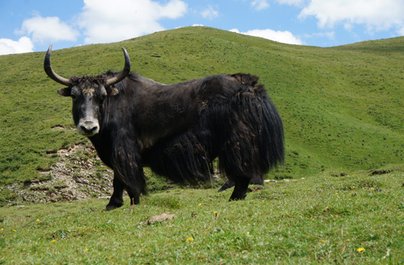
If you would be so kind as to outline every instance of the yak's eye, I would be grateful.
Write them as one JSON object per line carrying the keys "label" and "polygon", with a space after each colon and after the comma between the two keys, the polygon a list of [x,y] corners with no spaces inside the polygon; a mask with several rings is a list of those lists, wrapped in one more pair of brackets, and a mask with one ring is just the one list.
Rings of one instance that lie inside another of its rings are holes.
{"label": "yak's eye", "polygon": [[72,94],[70,95],[74,102],[77,98],[77,96],[75,94]]}
{"label": "yak's eye", "polygon": [[80,95],[80,91],[75,87],[74,86],[71,90],[71,91],[70,95],[73,100],[76,100],[79,95]]}

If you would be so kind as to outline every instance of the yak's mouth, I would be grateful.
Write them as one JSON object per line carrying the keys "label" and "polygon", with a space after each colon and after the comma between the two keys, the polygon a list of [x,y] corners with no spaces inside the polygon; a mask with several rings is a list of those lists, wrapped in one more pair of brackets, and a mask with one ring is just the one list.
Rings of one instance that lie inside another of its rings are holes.
{"label": "yak's mouth", "polygon": [[86,137],[91,137],[97,134],[99,133],[97,132],[93,132],[95,133],[91,132],[83,132],[82,130],[78,130],[80,134]]}

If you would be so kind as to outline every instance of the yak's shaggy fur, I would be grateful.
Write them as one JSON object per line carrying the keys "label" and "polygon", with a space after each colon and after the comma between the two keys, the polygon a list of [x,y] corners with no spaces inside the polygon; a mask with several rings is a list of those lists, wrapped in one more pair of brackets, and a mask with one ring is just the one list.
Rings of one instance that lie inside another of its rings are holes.
{"label": "yak's shaggy fur", "polygon": [[[97,77],[70,78],[74,84],[59,93],[68,97],[73,91],[80,96],[73,101],[73,116],[77,126],[84,104],[93,104],[93,110],[99,122],[99,132],[89,137],[103,162],[114,170],[114,192],[106,209],[111,209],[121,206],[123,202],[122,195],[124,188],[128,191],[132,203],[137,204],[141,193],[147,192],[143,167],[148,166],[154,171],[176,182],[192,184],[210,179],[213,159],[218,158],[220,170],[234,183],[235,187],[230,200],[244,199],[251,178],[261,179],[267,171],[284,160],[284,146],[282,122],[274,106],[268,97],[263,86],[259,84],[256,76],[246,74],[218,75],[171,85],[165,85],[132,73],[112,87],[106,86],[102,81],[117,74],[110,72]],[[102,99],[97,87],[103,88],[109,95]],[[87,98],[89,93],[88,87],[92,87],[91,99]]]}

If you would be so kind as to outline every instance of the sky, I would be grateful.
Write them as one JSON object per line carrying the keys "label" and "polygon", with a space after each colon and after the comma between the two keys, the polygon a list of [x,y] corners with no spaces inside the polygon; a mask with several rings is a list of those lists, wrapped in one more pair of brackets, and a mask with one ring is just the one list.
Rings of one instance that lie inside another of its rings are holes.
{"label": "sky", "polygon": [[206,26],[269,39],[284,43],[324,47],[337,46],[362,41],[404,36],[404,0],[221,0],[79,0],[0,0],[0,55],[38,51],[44,51],[51,44],[58,49],[90,44],[115,42],[148,34],[159,31],[189,26]]}

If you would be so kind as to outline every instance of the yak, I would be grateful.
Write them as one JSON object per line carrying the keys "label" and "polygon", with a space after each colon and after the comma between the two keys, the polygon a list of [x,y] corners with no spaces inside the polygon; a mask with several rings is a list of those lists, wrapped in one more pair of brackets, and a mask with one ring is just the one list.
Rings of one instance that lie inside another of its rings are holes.
{"label": "yak", "polygon": [[51,45],[45,54],[44,69],[48,77],[65,86],[57,92],[61,95],[72,98],[72,110],[73,120],[78,132],[87,137],[93,145],[100,159],[114,171],[113,192],[105,209],[110,210],[123,206],[123,191],[127,190],[131,205],[139,203],[141,195],[147,192],[143,167],[150,167],[154,172],[178,183],[195,184],[211,179],[212,161],[218,158],[218,167],[229,180],[222,189],[235,185],[230,200],[240,200],[245,198],[251,179],[262,183],[264,174],[284,160],[284,138],[282,121],[274,105],[256,76],[248,74],[220,74],[175,84],[162,84],[130,71],[130,60],[127,52],[123,47],[124,67],[121,72],[108,71],[96,76],[86,76],[66,78],[57,74],[52,68],[50,59],[52,48]]}

